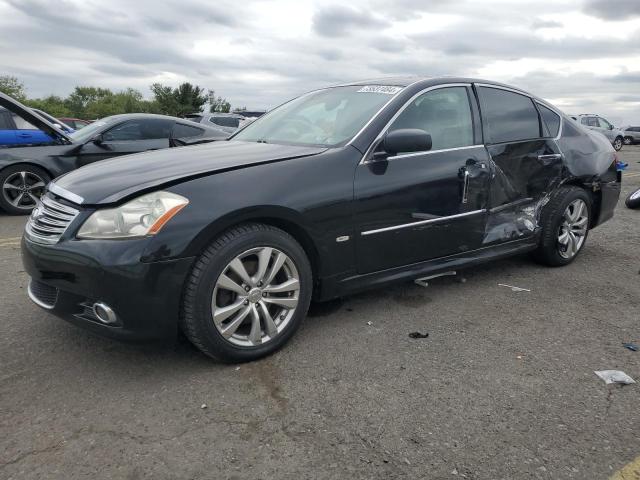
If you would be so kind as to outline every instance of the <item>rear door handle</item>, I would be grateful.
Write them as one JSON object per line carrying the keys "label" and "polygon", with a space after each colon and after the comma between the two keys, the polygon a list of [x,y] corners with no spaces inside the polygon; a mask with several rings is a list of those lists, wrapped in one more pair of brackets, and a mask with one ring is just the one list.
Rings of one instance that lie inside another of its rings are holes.
{"label": "rear door handle", "polygon": [[17,134],[18,137],[23,138],[31,138],[32,136],[31,134],[25,133],[21,133]]}
{"label": "rear door handle", "polygon": [[558,160],[562,159],[562,154],[546,154],[542,155],[538,155],[538,160],[543,161],[547,161]]}

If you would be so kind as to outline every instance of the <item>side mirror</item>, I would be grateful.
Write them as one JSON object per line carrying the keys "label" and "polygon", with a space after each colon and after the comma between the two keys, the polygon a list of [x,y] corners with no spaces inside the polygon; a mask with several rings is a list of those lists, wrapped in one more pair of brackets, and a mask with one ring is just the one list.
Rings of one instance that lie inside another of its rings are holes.
{"label": "side mirror", "polygon": [[613,130],[615,128],[613,124],[612,126],[610,123],[609,128],[609,130]]}
{"label": "side mirror", "polygon": [[91,138],[90,141],[91,142],[99,146],[103,144],[104,140],[104,139],[102,134],[97,134]]}
{"label": "side mirror", "polygon": [[393,155],[400,153],[406,153],[426,151],[432,149],[432,139],[430,134],[420,129],[399,129],[387,133],[382,143],[383,148],[388,154]]}

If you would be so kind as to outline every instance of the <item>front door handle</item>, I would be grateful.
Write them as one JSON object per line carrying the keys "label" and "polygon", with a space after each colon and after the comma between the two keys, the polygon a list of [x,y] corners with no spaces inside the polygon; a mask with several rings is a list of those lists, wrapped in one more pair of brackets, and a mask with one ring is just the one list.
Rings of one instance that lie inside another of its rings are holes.
{"label": "front door handle", "polygon": [[32,137],[32,135],[27,133],[21,133],[17,134],[18,137],[23,138],[28,138]]}
{"label": "front door handle", "polygon": [[462,167],[459,172],[459,174],[462,178],[463,183],[462,194],[462,204],[466,204],[468,201],[468,193],[469,181],[470,173],[467,167]]}

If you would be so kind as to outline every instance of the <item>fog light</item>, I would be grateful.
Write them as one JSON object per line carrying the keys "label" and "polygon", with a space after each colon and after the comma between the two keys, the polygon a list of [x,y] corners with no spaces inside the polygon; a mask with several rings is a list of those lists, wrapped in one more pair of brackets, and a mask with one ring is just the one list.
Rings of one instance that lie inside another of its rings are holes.
{"label": "fog light", "polygon": [[93,303],[93,312],[100,321],[105,324],[113,324],[117,322],[117,317],[115,313],[109,306],[104,303],[100,302]]}

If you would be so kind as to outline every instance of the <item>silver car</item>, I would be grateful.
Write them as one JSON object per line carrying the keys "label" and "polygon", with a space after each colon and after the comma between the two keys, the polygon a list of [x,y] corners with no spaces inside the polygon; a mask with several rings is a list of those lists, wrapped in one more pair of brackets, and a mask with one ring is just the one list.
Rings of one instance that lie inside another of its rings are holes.
{"label": "silver car", "polygon": [[235,132],[239,128],[243,126],[246,122],[245,116],[229,113],[195,113],[186,115],[185,118],[195,122],[208,125],[209,127],[216,128],[230,134]]}
{"label": "silver car", "polygon": [[640,143],[640,126],[628,126],[620,128],[623,130],[624,136],[623,141],[625,145],[631,145],[636,143]]}
{"label": "silver car", "polygon": [[573,118],[587,128],[600,132],[607,137],[616,151],[618,151],[622,148],[624,140],[624,135],[623,131],[612,124],[602,117],[594,114],[583,114],[573,117]]}

